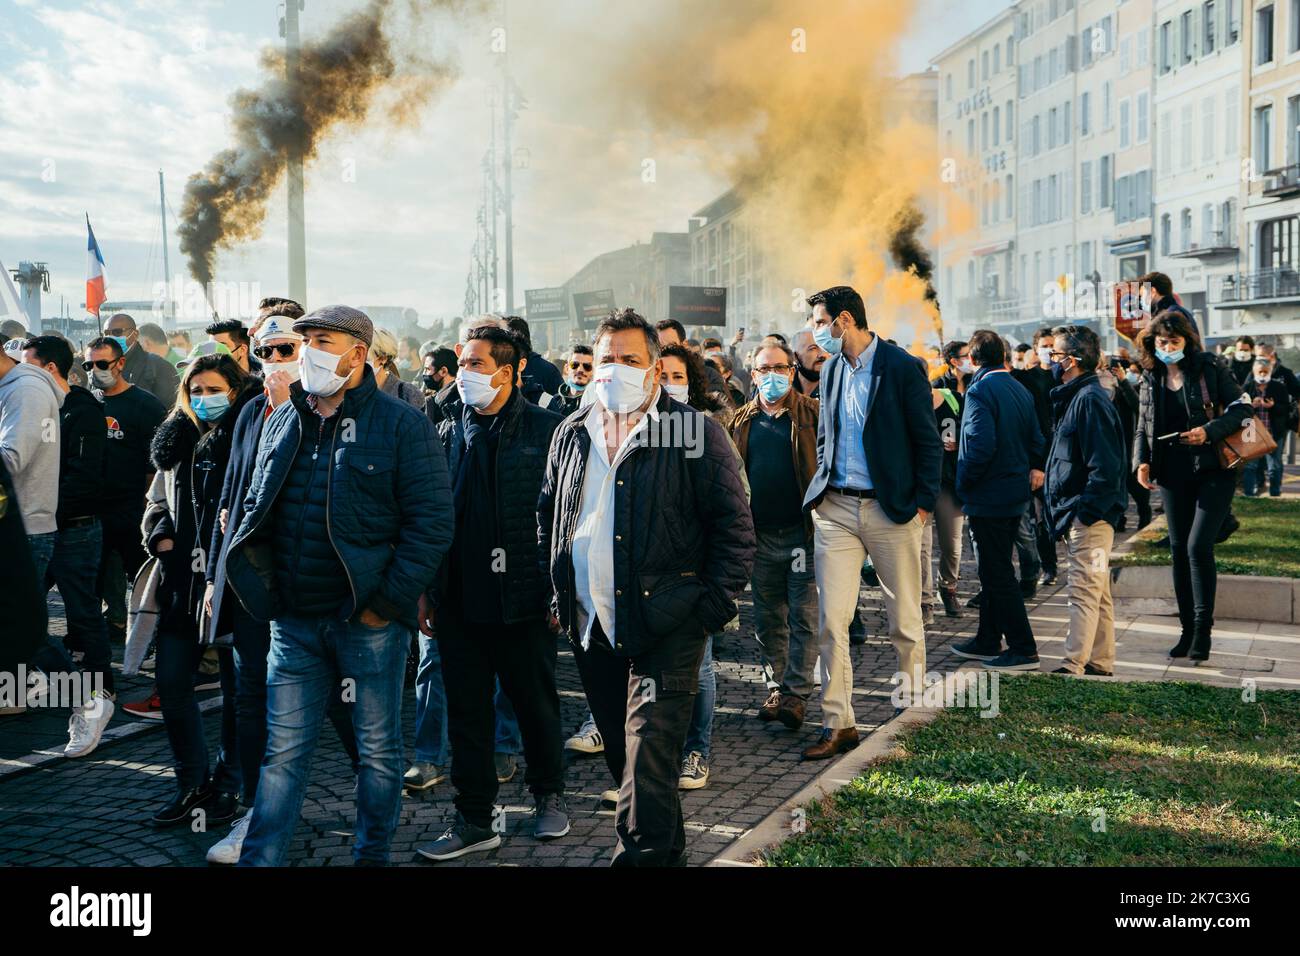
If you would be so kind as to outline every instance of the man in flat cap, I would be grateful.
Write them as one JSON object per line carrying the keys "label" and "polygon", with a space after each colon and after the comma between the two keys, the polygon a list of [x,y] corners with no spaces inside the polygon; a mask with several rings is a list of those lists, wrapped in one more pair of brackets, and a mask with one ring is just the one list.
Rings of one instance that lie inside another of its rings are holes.
{"label": "man in flat cap", "polygon": [[252,617],[272,623],[267,679],[268,744],[239,865],[283,865],[298,820],[313,752],[330,698],[340,690],[351,708],[359,756],[354,861],[359,865],[384,865],[399,814],[402,788],[401,704],[406,656],[415,629],[419,596],[429,588],[452,541],[453,513],[446,463],[432,424],[422,412],[381,392],[366,361],[374,330],[366,314],[345,306],[329,306],[295,320],[291,330],[304,336],[299,358],[302,388],[272,412],[264,427],[256,466],[226,560],[227,584]]}

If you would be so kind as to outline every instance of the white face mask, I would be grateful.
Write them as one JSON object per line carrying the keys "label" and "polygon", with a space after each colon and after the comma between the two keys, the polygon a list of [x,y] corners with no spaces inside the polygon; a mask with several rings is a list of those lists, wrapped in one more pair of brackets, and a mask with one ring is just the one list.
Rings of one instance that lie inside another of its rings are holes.
{"label": "white face mask", "polygon": [[1051,347],[1044,346],[1037,349],[1037,354],[1041,364],[1045,368],[1050,367],[1051,363]]}
{"label": "white face mask", "polygon": [[299,363],[302,385],[307,392],[322,397],[332,396],[347,382],[349,375],[338,375],[336,370],[342,356],[305,344],[301,347]]}
{"label": "white face mask", "polygon": [[957,368],[960,373],[966,375],[972,375],[977,371],[976,367],[971,360],[968,358],[963,360],[958,364]]}
{"label": "white face mask", "polygon": [[492,375],[462,369],[457,372],[456,378],[457,390],[464,403],[477,411],[481,411],[491,405],[498,395],[502,386],[493,387],[490,383]]}
{"label": "white face mask", "polygon": [[1264,384],[1270,381],[1270,373],[1255,373],[1254,378],[1257,383]]}
{"label": "white face mask", "polygon": [[1014,358],[1013,361],[1013,368],[1018,370],[1022,370],[1026,368],[1025,360],[1022,358]]}
{"label": "white face mask", "polygon": [[689,386],[670,383],[664,383],[663,387],[673,399],[683,403],[688,403]]}
{"label": "white face mask", "polygon": [[592,385],[596,397],[607,410],[622,414],[638,410],[645,400],[648,370],[616,363],[608,363],[598,366],[593,376]]}
{"label": "white face mask", "polygon": [[264,362],[263,367],[264,375],[279,374],[287,377],[290,383],[299,381],[301,377],[301,369],[298,361],[272,363]]}

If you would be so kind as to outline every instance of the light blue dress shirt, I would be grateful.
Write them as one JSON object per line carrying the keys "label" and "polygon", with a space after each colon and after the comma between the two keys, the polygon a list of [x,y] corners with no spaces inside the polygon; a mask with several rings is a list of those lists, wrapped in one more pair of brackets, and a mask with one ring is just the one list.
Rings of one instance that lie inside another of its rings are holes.
{"label": "light blue dress shirt", "polygon": [[854,364],[844,355],[838,386],[839,419],[829,484],[835,487],[868,490],[875,489],[868,468],[863,445],[863,435],[874,378],[873,365],[879,338],[873,334],[871,343]]}

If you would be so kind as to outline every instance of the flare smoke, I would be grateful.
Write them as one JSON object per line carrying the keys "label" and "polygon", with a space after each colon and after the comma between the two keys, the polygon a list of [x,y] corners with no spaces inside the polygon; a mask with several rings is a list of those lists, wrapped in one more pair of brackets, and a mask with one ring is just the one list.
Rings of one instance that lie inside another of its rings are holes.
{"label": "flare smoke", "polygon": [[458,12],[480,6],[471,0],[411,0],[401,5],[389,0],[371,0],[365,8],[346,17],[319,39],[301,44],[296,69],[286,76],[285,50],[269,46],[260,56],[266,78],[256,89],[240,89],[231,97],[233,144],[217,154],[187,182],[177,233],[193,278],[206,285],[212,278],[216,251],[259,237],[270,197],[284,178],[289,157],[297,151],[306,163],[312,162],[323,139],[333,130],[373,121],[399,126],[413,122],[420,109],[455,80],[458,71],[452,62],[431,59],[413,48],[422,17],[435,8]]}

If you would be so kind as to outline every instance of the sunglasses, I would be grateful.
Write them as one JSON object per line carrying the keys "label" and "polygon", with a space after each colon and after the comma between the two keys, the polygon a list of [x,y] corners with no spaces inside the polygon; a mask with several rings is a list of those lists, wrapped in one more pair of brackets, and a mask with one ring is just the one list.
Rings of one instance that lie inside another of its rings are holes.
{"label": "sunglasses", "polygon": [[118,360],[87,360],[82,362],[81,367],[86,371],[90,371],[92,368],[102,370],[107,370],[117,363]]}
{"label": "sunglasses", "polygon": [[286,359],[290,358],[294,353],[296,346],[294,343],[276,343],[278,344],[259,346],[254,348],[253,352],[256,357],[261,360],[268,360],[274,354],[278,354],[281,358]]}
{"label": "sunglasses", "polygon": [[134,330],[126,328],[110,328],[104,330],[104,335],[111,336],[126,337],[130,335]]}
{"label": "sunglasses", "polygon": [[568,363],[570,368],[575,370],[580,369],[590,372],[593,368],[593,364],[589,362],[585,363],[571,361]]}

